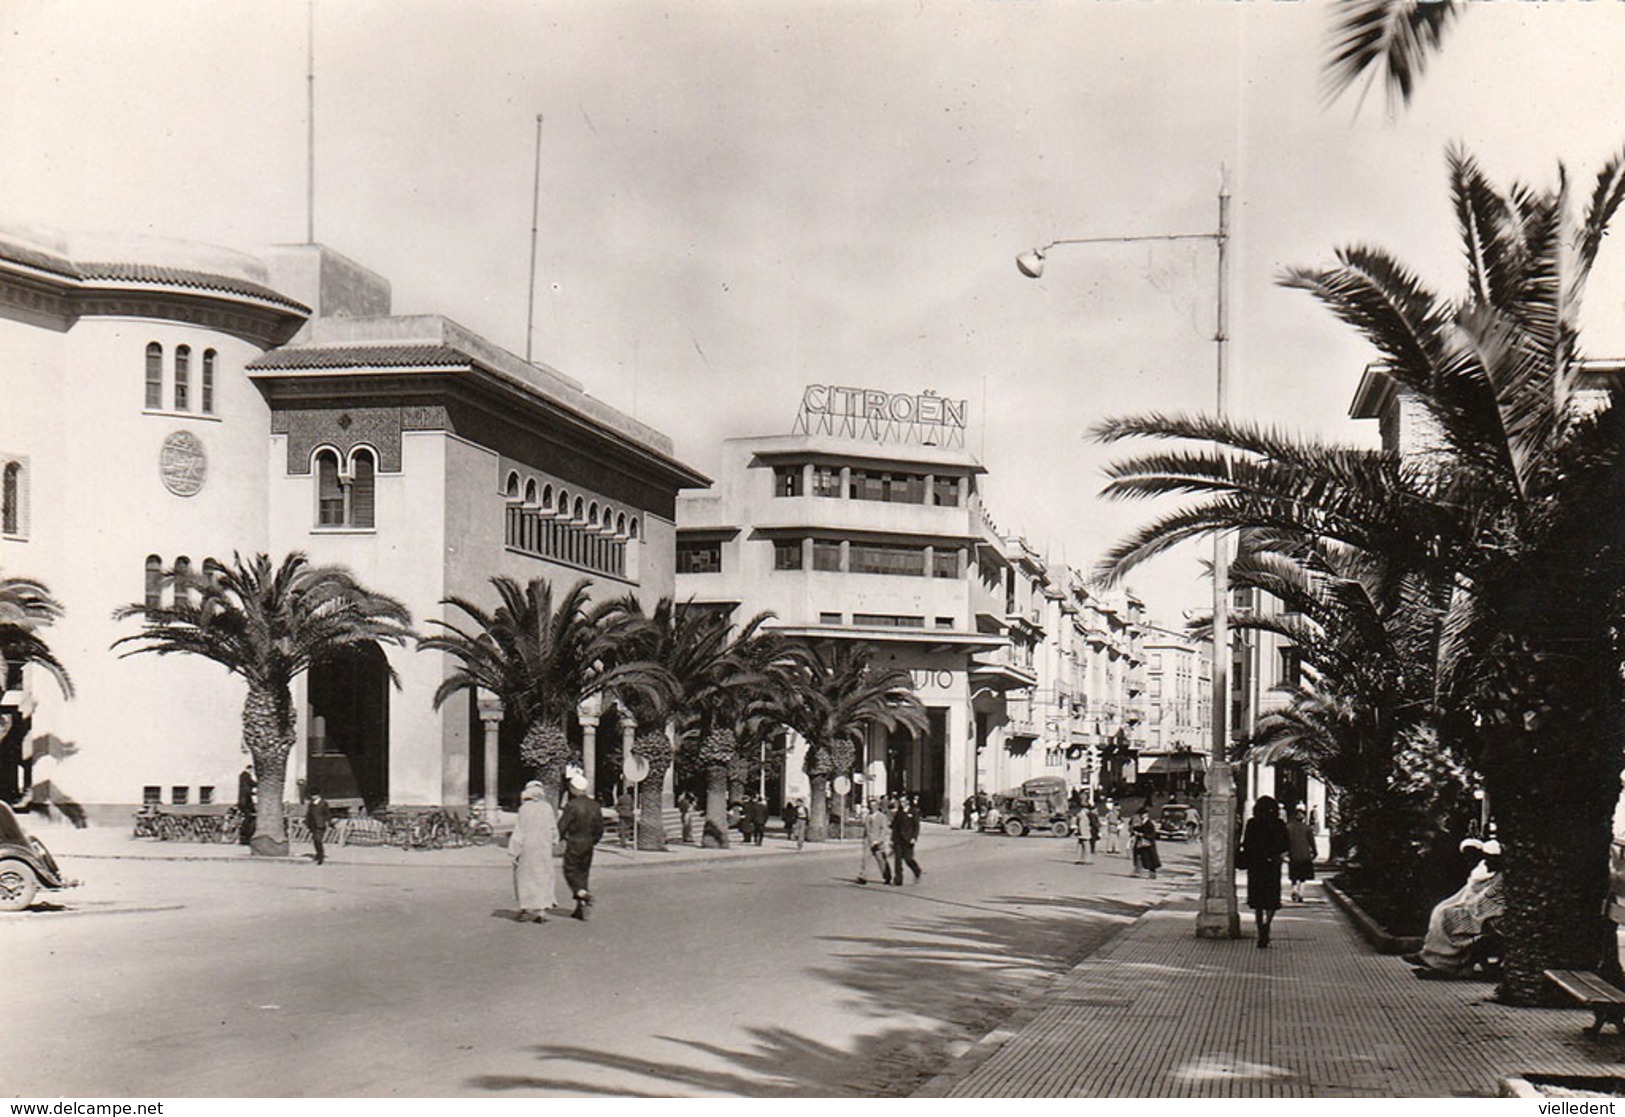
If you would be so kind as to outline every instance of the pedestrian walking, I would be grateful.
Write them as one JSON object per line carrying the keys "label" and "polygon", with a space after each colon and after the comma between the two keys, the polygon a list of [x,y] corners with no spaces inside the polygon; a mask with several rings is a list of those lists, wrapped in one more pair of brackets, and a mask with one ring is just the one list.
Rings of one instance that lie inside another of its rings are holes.
{"label": "pedestrian walking", "polygon": [[635,845],[635,801],[629,786],[623,782],[615,803],[618,828],[618,837],[621,848],[630,848]]}
{"label": "pedestrian walking", "polygon": [[246,846],[250,844],[257,826],[257,804],[256,800],[257,784],[251,764],[244,768],[239,777],[237,807],[242,820],[239,829],[239,843]]}
{"label": "pedestrian walking", "polygon": [[1151,879],[1155,879],[1161,866],[1160,856],[1157,846],[1157,830],[1147,806],[1141,805],[1133,819],[1131,826],[1131,854],[1134,865],[1133,875],[1137,877],[1144,871]]}
{"label": "pedestrian walking", "polygon": [[759,794],[751,798],[746,808],[747,817],[752,828],[749,838],[755,845],[759,846],[763,845],[769,817],[769,810],[764,797]]}
{"label": "pedestrian walking", "polygon": [[969,830],[973,828],[973,820],[975,813],[975,796],[967,796],[962,805],[962,814],[961,829]]}
{"label": "pedestrian walking", "polygon": [[1247,905],[1254,910],[1257,929],[1257,947],[1261,949],[1269,945],[1271,928],[1274,916],[1281,906],[1281,862],[1288,849],[1288,835],[1286,826],[1281,820],[1278,804],[1274,798],[1266,795],[1256,800],[1253,812],[1244,829],[1239,861],[1247,874]]}
{"label": "pedestrian walking", "polygon": [[603,833],[604,825],[601,807],[587,793],[587,782],[583,775],[574,775],[569,782],[570,798],[559,818],[559,834],[565,843],[563,867],[567,885],[575,902],[572,918],[586,921],[593,898],[589,890],[589,879],[594,850]]}
{"label": "pedestrian walking", "polygon": [[1288,876],[1291,883],[1291,897],[1294,902],[1303,902],[1302,884],[1315,878],[1314,863],[1316,852],[1314,833],[1306,822],[1303,807],[1295,807],[1292,812],[1292,819],[1286,825],[1287,841]]}
{"label": "pedestrian walking", "polygon": [[697,802],[693,794],[685,789],[676,797],[676,805],[680,814],[681,836],[681,842],[685,844],[693,844],[693,822],[695,809]]}
{"label": "pedestrian walking", "polygon": [[882,882],[889,885],[893,881],[889,857],[891,853],[890,836],[890,823],[881,800],[872,797],[868,803],[868,811],[864,820],[863,848],[860,852],[860,864],[856,881],[861,885],[867,883],[867,869],[871,860],[880,866]]}
{"label": "pedestrian walking", "polygon": [[903,882],[903,868],[906,864],[913,873],[917,883],[924,871],[916,861],[914,854],[920,831],[920,824],[916,803],[911,797],[902,801],[891,819],[891,839],[894,857],[893,875],[890,883],[899,887]]}
{"label": "pedestrian walking", "polygon": [[1088,842],[1087,847],[1088,855],[1087,860],[1092,863],[1094,861],[1100,836],[1101,822],[1098,806],[1091,804],[1085,808],[1084,821],[1088,830],[1087,838]]}
{"label": "pedestrian walking", "polygon": [[808,822],[810,815],[808,807],[804,800],[798,797],[790,802],[788,824],[791,838],[795,843],[797,850],[802,850],[806,838]]}
{"label": "pedestrian walking", "polygon": [[553,853],[558,826],[556,813],[541,782],[532,780],[522,790],[520,809],[507,849],[513,864],[515,897],[519,908],[517,922],[547,923],[546,913],[554,904],[556,881]]}
{"label": "pedestrian walking", "polygon": [[1075,803],[1071,812],[1071,823],[1078,847],[1078,855],[1077,864],[1086,864],[1092,861],[1089,844],[1089,831],[1085,808],[1080,800]]}
{"label": "pedestrian walking", "polygon": [[331,818],[331,811],[328,802],[318,793],[312,793],[307,800],[305,821],[314,846],[314,864],[319,865],[325,864],[325,837]]}
{"label": "pedestrian walking", "polygon": [[1120,843],[1122,818],[1121,813],[1115,801],[1108,799],[1106,816],[1104,820],[1108,854],[1114,854],[1120,851]]}

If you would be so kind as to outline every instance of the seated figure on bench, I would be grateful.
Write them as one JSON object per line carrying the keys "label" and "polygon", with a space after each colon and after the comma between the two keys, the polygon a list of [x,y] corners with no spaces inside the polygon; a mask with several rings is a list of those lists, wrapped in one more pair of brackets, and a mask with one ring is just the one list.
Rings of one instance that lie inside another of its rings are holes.
{"label": "seated figure on bench", "polygon": [[1417,977],[1466,977],[1486,958],[1500,951],[1494,924],[1505,911],[1500,870],[1502,849],[1497,839],[1482,842],[1471,838],[1461,844],[1462,853],[1481,855],[1482,859],[1470,870],[1466,883],[1459,891],[1436,905],[1431,914],[1422,952],[1406,957],[1419,967]]}

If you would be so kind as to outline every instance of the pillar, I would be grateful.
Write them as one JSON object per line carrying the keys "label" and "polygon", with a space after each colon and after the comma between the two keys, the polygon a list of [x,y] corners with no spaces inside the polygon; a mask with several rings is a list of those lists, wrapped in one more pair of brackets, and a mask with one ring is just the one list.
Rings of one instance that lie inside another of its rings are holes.
{"label": "pillar", "polygon": [[478,713],[484,733],[483,762],[483,779],[484,783],[483,810],[487,818],[494,817],[498,810],[499,758],[499,731],[504,712],[501,700],[493,699],[478,699]]}

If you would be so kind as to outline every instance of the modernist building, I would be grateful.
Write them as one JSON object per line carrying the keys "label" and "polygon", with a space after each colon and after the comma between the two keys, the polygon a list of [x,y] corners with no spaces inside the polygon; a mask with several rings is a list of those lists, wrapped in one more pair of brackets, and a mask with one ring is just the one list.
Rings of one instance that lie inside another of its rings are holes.
{"label": "modernist building", "polygon": [[[905,396],[816,385],[808,389],[793,434],[727,440],[715,489],[678,498],[678,596],[730,607],[740,619],[771,610],[781,631],[815,641],[854,641],[871,645],[882,660],[910,672],[930,723],[925,737],[873,735],[860,766],[871,791],[919,794],[925,815],[941,818],[994,775],[978,768],[978,754],[1014,735],[1034,735],[1030,719],[1007,731],[1006,694],[1036,686],[1033,656],[1041,621],[1024,564],[1009,561],[1004,542],[983,510],[977,484],[984,467],[963,448],[964,404],[930,395]],[[783,793],[806,792],[800,748],[792,741]]]}
{"label": "modernist building", "polygon": [[1193,794],[1205,781],[1204,775],[1212,747],[1212,660],[1210,646],[1176,631],[1147,623],[1143,628],[1143,645],[1146,662],[1146,723],[1137,766],[1140,777],[1159,777],[1168,790]]}
{"label": "modernist building", "polygon": [[[318,245],[285,246],[257,256],[173,242],[84,240],[20,230],[0,235],[0,361],[7,403],[0,411],[0,468],[5,474],[0,572],[44,580],[68,614],[44,634],[72,674],[77,694],[67,702],[44,676],[12,677],[1,700],[0,794],[52,800],[65,810],[119,816],[143,801],[200,803],[235,795],[243,685],[218,668],[186,656],[121,658],[109,647],[138,626],[110,619],[116,606],[157,599],[162,569],[267,552],[276,560],[292,550],[351,568],[367,586],[405,601],[422,631],[449,595],[489,601],[491,576],[593,581],[595,597],[633,593],[647,603],[672,592],[675,493],[707,480],[674,458],[669,439],[590,397],[576,380],[513,355],[439,316],[392,317],[387,280]],[[329,795],[390,804],[463,804],[484,790],[483,738],[474,702],[461,695],[434,712],[429,699],[449,668],[443,657],[390,647],[319,667],[297,686],[298,741],[290,774]],[[511,793],[522,780],[512,733],[505,734],[498,780]],[[595,742],[612,763],[619,742]]]}

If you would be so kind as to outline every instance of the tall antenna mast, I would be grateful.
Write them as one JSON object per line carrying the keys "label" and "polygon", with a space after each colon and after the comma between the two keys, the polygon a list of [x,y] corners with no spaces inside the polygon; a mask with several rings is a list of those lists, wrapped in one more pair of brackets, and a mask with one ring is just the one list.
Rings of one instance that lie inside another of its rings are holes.
{"label": "tall antenna mast", "polygon": [[315,0],[308,0],[307,9],[307,213],[306,244],[314,244],[314,195],[315,191],[314,98],[314,12]]}
{"label": "tall antenna mast", "polygon": [[525,351],[526,363],[532,362],[533,327],[535,304],[536,265],[539,207],[539,182],[543,113],[536,114],[535,165],[533,180],[533,209],[531,231],[529,281]]}

